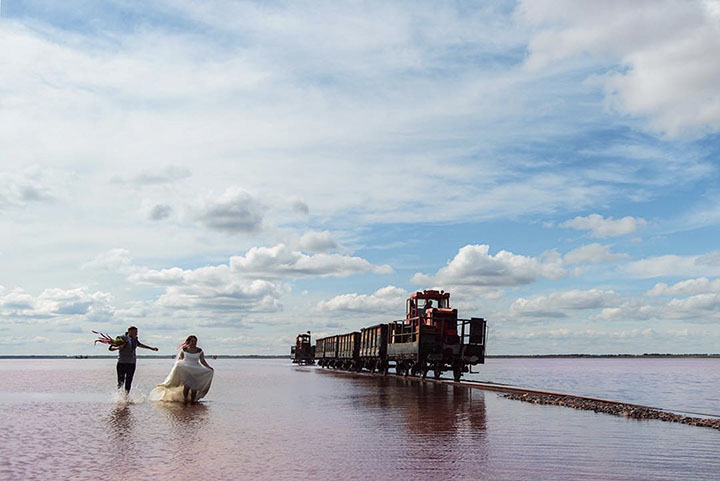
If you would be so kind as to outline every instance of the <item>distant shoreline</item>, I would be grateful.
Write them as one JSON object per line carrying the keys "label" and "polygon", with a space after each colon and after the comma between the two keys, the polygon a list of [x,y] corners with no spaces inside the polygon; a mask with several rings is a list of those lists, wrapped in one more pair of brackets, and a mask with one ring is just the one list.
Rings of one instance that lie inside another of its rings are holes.
{"label": "distant shoreline", "polygon": [[[571,359],[594,358],[720,358],[720,353],[712,354],[694,354],[646,353],[644,354],[553,354],[529,355],[488,355],[485,359]],[[108,355],[89,355],[80,357],[75,355],[0,355],[0,359],[111,359],[116,359],[118,356]],[[289,359],[289,355],[216,355],[208,357],[214,359]],[[169,355],[139,355],[138,358],[145,359],[165,359],[174,358],[175,354]]]}

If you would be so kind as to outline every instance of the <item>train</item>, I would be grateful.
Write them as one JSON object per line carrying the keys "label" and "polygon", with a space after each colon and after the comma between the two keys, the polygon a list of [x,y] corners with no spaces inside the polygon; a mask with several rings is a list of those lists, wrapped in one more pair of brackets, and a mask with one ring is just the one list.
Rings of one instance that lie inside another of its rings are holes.
{"label": "train", "polygon": [[316,347],[311,345],[311,332],[309,331],[306,333],[297,334],[295,345],[291,347],[291,357],[292,363],[304,365],[315,363],[314,356]]}
{"label": "train", "polygon": [[406,319],[372,325],[357,331],[317,339],[314,348],[313,359],[319,367],[359,371],[364,370],[386,374],[393,368],[397,375],[426,377],[431,371],[434,379],[439,379],[444,371],[452,371],[454,380],[459,382],[464,372],[468,372],[471,366],[485,363],[487,323],[484,318],[459,319],[457,309],[450,307],[450,293],[442,290],[425,290],[412,293],[406,301]]}

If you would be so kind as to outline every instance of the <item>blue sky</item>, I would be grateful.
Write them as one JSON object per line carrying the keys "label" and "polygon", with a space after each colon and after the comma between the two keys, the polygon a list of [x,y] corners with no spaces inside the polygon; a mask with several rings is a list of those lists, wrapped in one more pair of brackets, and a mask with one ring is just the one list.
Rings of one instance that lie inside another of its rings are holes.
{"label": "blue sky", "polygon": [[424,288],[448,289],[462,317],[483,316],[490,322],[490,354],[694,352],[720,352],[720,189],[718,185],[720,110],[720,4],[716,1],[607,2],[542,0],[480,4],[424,2],[69,1],[65,2],[3,0],[0,22],[0,304],[0,354],[95,354],[90,329],[119,333],[132,323],[141,327],[141,338],[169,353],[189,333],[197,334],[208,353],[285,353],[296,332],[336,333],[402,317],[406,295]]}

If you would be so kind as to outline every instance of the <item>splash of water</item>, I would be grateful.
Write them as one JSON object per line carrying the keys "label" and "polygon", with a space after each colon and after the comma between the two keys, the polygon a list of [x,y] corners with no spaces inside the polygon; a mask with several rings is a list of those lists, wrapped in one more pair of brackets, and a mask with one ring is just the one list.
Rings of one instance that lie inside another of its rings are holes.
{"label": "splash of water", "polygon": [[114,391],[111,395],[111,401],[116,404],[121,405],[136,404],[140,404],[144,403],[147,399],[147,395],[137,389],[132,391],[128,395],[123,389],[119,389]]}

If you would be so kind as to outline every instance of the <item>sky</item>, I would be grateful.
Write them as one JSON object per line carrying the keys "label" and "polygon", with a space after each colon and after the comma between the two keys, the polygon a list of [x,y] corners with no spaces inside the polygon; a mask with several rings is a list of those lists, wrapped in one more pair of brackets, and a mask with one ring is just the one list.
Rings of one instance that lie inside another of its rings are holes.
{"label": "sky", "polygon": [[0,354],[104,354],[91,329],[117,335],[136,324],[141,340],[167,354],[192,333],[207,354],[286,354],[297,333],[337,334],[404,317],[404,301],[411,292],[432,288],[448,290],[461,318],[484,317],[489,325],[488,354],[617,353],[718,353],[720,345],[720,1],[554,0],[475,2],[369,1],[93,0],[2,0],[0,35]]}

